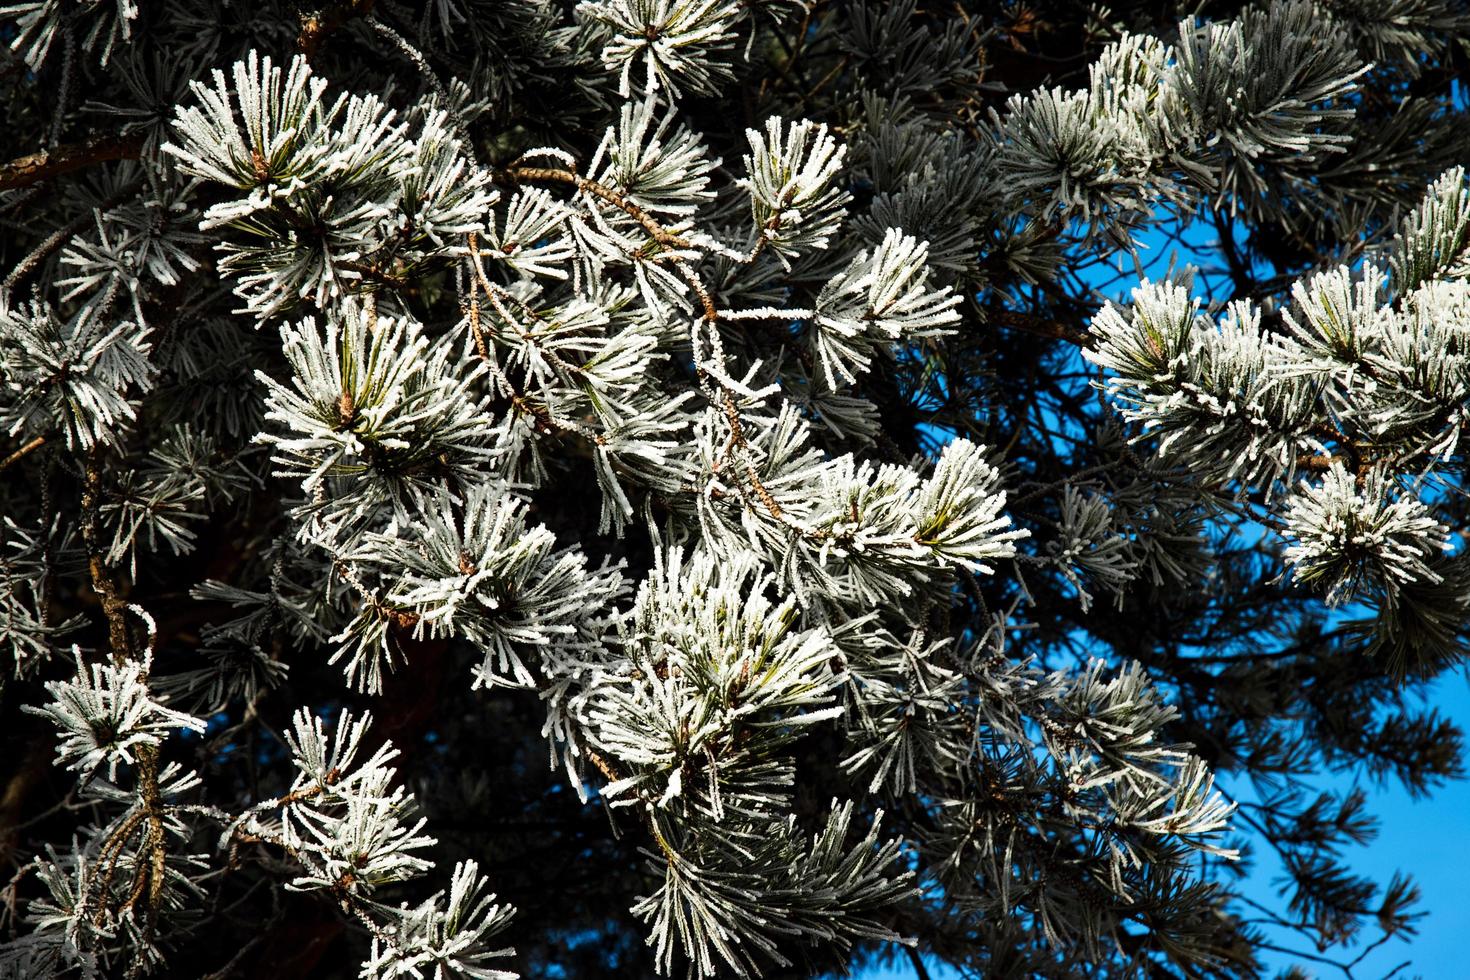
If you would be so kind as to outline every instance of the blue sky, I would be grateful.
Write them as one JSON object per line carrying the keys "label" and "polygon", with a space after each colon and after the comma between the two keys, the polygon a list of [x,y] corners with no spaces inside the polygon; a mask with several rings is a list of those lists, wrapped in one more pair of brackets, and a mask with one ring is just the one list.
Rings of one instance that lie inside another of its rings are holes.
{"label": "blue sky", "polygon": [[[1470,874],[1470,783],[1462,781],[1448,785],[1426,799],[1414,800],[1394,784],[1381,789],[1348,773],[1323,779],[1319,788],[1343,791],[1360,784],[1370,791],[1371,809],[1381,820],[1379,836],[1372,844],[1349,854],[1355,867],[1383,882],[1397,869],[1412,873],[1424,893],[1419,908],[1429,914],[1420,922],[1420,934],[1411,944],[1393,940],[1367,955],[1357,976],[1380,979],[1406,959],[1413,963],[1397,976],[1452,978],[1470,975],[1465,953],[1465,937],[1470,934],[1470,894],[1465,877]],[[1463,729],[1470,730],[1470,685],[1462,671],[1442,676],[1431,690],[1431,701]],[[1252,890],[1270,898],[1272,890],[1269,879],[1279,873],[1279,864],[1262,859],[1252,879]],[[1295,960],[1276,954],[1268,962],[1282,967]],[[1319,972],[1325,977],[1342,975],[1328,966]]]}
{"label": "blue sky", "polygon": [[[1411,873],[1423,893],[1418,909],[1427,913],[1411,943],[1397,938],[1364,952],[1379,935],[1371,928],[1347,958],[1365,953],[1353,975],[1360,980],[1384,980],[1388,977],[1456,978],[1470,976],[1470,964],[1464,951],[1470,930],[1470,782],[1455,782],[1417,800],[1392,783],[1381,787],[1360,772],[1324,773],[1312,788],[1343,793],[1359,785],[1369,793],[1369,810],[1379,818],[1379,834],[1371,844],[1344,853],[1354,870],[1385,884],[1396,870]],[[1138,242],[1147,252],[1141,272],[1159,279],[1174,261],[1202,264],[1195,291],[1203,296],[1223,278],[1221,270],[1208,267],[1217,244],[1215,228],[1198,224],[1142,236]],[[1464,669],[1444,675],[1428,690],[1427,701],[1470,733],[1470,678]],[[1276,893],[1283,870],[1272,852],[1256,854],[1245,897],[1278,909],[1285,903]],[[1138,279],[1138,271],[1129,260],[1114,276],[1099,266],[1082,271],[1083,280],[1107,294],[1123,298]],[[1261,958],[1271,972],[1296,964],[1313,976],[1332,978],[1344,976],[1338,968],[1280,952],[1264,951]],[[910,964],[900,959],[894,967],[877,967],[857,973],[858,980],[897,980],[916,976]],[[1306,953],[1317,952],[1295,935],[1267,928],[1268,942]],[[1244,781],[1223,780],[1221,785],[1233,794],[1252,795]],[[927,966],[933,980],[959,976],[933,962]],[[1238,240],[1247,237],[1245,228],[1237,228]],[[1335,959],[1343,959],[1341,949],[1329,953]]]}

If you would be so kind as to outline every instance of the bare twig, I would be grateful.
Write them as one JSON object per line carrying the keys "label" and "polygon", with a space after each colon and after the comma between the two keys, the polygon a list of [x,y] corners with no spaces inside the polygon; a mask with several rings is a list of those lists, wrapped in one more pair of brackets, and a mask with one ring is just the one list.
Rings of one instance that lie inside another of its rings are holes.
{"label": "bare twig", "polygon": [[94,449],[86,465],[82,501],[81,529],[87,552],[92,585],[101,602],[108,625],[109,645],[115,663],[121,664],[134,658],[135,652],[132,637],[126,622],[127,604],[112,570],[105,560],[100,539],[99,519],[101,504],[101,477],[100,452]]}

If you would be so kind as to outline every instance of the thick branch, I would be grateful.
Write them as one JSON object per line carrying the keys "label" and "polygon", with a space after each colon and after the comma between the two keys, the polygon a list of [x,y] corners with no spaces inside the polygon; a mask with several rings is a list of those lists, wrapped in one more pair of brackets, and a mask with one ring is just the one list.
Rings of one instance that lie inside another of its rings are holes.
{"label": "thick branch", "polygon": [[319,12],[303,18],[297,41],[298,50],[310,61],[327,37],[350,20],[370,14],[374,0],[341,0],[341,2],[329,3]]}
{"label": "thick branch", "polygon": [[921,956],[915,947],[911,946],[903,946],[904,949],[914,970],[917,980],[930,980],[930,975],[923,961]]}
{"label": "thick branch", "polygon": [[63,145],[52,150],[43,150],[0,164],[0,190],[9,190],[29,186],[43,180],[102,162],[135,159],[141,154],[145,139],[140,132],[121,136],[111,135],[94,138],[80,143]]}

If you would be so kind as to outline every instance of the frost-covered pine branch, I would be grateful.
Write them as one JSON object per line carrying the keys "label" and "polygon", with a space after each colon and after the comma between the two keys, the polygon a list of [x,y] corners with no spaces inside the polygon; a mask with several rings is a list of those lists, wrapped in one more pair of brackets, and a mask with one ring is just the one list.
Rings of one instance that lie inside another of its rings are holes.
{"label": "frost-covered pine branch", "polygon": [[[1322,950],[1411,928],[1413,886],[1354,876],[1340,846],[1362,826],[1361,799],[1308,796],[1313,773],[1356,766],[1422,793],[1461,770],[1459,731],[1409,695],[1463,658],[1470,586],[1461,551],[1470,310],[1464,128],[1452,85],[1470,17],[1459,1],[1272,0],[1193,17],[1062,1],[1046,8],[856,0],[445,0],[317,5],[26,1],[2,6],[0,80],[13,159],[0,164],[0,523],[0,655],[6,656],[0,850],[20,870],[7,889],[0,973],[21,976],[255,975],[283,964],[371,978],[656,975],[704,978],[846,971],[893,952],[987,976],[1261,975],[1263,949],[1231,869],[1244,846],[1280,856],[1292,890],[1272,913]],[[1148,241],[1199,242],[1199,269],[1149,254]],[[1228,794],[1246,777],[1260,790],[1241,821]]]}

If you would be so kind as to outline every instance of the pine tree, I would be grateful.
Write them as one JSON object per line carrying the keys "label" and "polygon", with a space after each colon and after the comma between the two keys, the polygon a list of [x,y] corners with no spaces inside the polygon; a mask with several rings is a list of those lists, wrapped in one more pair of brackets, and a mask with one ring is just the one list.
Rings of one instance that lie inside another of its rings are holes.
{"label": "pine tree", "polygon": [[[1462,88],[1470,10],[1462,0],[1285,0],[1105,6],[1073,0],[922,5],[913,0],[156,0],[9,0],[1,9],[0,286],[0,853],[6,862],[0,977],[808,977],[892,957],[988,977],[1255,977],[1266,972],[1260,917],[1298,932],[1306,958],[1351,964],[1364,945],[1413,934],[1420,914],[1408,876],[1377,882],[1354,870],[1351,846],[1372,839],[1365,795],[1314,792],[1320,773],[1349,770],[1423,794],[1462,773],[1462,734],[1418,696],[1465,659],[1470,596],[1461,436],[1470,420],[1470,148]],[[1263,858],[1285,869],[1279,903],[1261,908],[1241,895],[1244,869]],[[1203,229],[1198,267],[1161,266],[1146,247]]]}

